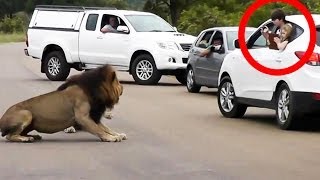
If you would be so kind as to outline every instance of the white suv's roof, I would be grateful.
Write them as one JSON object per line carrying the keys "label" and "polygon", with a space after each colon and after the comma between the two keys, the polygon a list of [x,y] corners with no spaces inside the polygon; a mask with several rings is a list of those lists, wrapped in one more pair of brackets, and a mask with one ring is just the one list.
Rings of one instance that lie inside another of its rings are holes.
{"label": "white suv's roof", "polygon": [[[237,26],[226,26],[224,27],[216,27],[205,29],[204,31],[214,30],[229,31],[238,31],[239,27]],[[258,28],[250,27],[246,27],[246,30],[250,30],[254,31]]]}

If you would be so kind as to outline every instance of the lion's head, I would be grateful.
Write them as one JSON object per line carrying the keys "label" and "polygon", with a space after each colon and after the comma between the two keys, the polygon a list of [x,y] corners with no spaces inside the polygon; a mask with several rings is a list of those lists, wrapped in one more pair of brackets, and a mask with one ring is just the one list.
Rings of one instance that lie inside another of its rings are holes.
{"label": "lion's head", "polygon": [[71,76],[66,82],[59,86],[57,90],[60,91],[65,89],[73,85],[77,85],[81,87],[87,95],[92,106],[100,105],[104,105],[104,106],[109,108],[113,108],[113,106],[119,102],[119,99],[123,92],[123,87],[118,80],[117,75],[114,69],[109,65],[105,65],[100,67],[84,72],[78,75]]}

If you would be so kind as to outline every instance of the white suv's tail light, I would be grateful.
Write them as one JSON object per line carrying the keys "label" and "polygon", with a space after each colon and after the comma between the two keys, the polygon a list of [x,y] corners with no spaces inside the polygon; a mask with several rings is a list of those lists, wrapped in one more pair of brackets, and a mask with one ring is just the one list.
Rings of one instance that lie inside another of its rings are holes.
{"label": "white suv's tail light", "polygon": [[[320,54],[318,53],[313,53],[309,59],[306,64],[313,66],[320,66]],[[303,51],[296,51],[295,54],[300,60],[304,55],[306,53]]]}

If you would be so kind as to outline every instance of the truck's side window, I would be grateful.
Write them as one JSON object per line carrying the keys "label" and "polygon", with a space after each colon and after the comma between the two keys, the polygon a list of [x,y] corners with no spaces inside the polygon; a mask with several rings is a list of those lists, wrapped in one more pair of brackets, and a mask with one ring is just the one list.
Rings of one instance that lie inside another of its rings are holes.
{"label": "truck's side window", "polygon": [[97,22],[98,18],[98,14],[90,14],[88,17],[86,25],[86,30],[93,31],[97,30],[96,29]]}
{"label": "truck's side window", "polygon": [[[101,24],[101,28],[100,29],[104,28],[107,24],[108,25],[115,29],[116,31],[119,26],[123,26],[127,27],[127,26],[123,20],[119,17],[114,15],[104,14],[102,18]],[[114,22],[114,20],[115,18],[116,19],[115,21],[117,22]],[[109,19],[114,18],[111,20]],[[114,31],[109,31],[112,32]]]}

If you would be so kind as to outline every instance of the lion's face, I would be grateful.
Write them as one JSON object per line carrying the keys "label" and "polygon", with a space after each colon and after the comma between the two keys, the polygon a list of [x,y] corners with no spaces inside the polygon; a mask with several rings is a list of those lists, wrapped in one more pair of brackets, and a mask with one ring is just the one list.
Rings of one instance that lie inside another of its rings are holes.
{"label": "lion's face", "polygon": [[108,99],[112,101],[112,104],[115,104],[119,102],[119,99],[123,92],[123,87],[119,81],[117,77],[117,75],[114,69],[110,66],[106,66],[104,70],[104,76],[106,77],[104,82],[103,84],[103,88],[105,93],[106,99]]}

